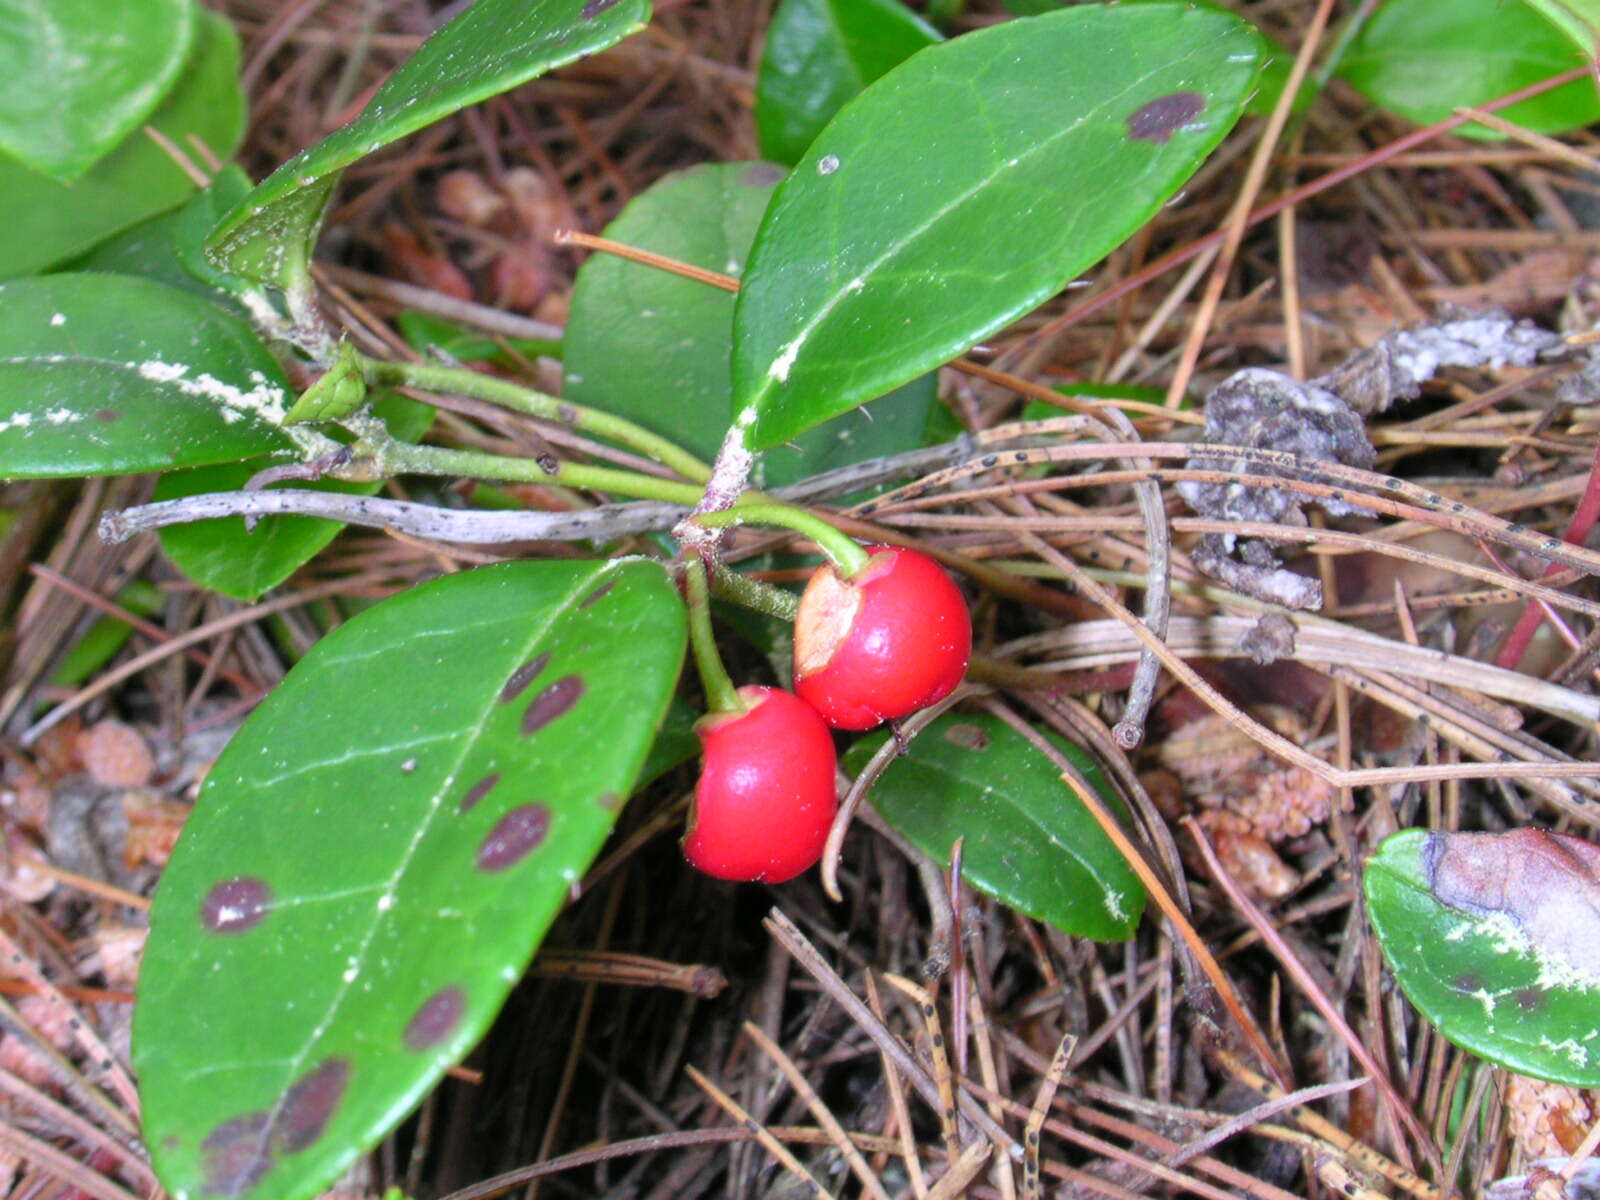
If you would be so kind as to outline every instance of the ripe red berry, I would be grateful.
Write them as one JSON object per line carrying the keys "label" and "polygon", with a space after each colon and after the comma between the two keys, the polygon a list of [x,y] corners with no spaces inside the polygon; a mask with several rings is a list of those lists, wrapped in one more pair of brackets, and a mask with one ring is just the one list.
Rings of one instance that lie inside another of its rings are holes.
{"label": "ripe red berry", "polygon": [[738,692],[749,708],[741,713],[711,713],[695,725],[702,745],[702,771],[683,848],[688,861],[699,870],[721,879],[778,883],[794,878],[818,862],[837,809],[836,756],[831,733],[813,709],[787,690],[747,685]]}
{"label": "ripe red berry", "polygon": [[872,546],[869,564],[850,579],[841,579],[830,565],[814,573],[799,603],[794,634],[794,690],[836,728],[858,730],[910,714],[948,695],[964,677],[971,649],[971,624],[965,598],[947,573],[927,555],[900,547]]}

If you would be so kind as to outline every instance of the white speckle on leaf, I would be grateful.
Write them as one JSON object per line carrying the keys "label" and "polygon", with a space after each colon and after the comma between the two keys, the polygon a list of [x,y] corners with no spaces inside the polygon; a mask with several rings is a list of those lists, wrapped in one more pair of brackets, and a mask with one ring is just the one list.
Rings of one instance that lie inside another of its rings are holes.
{"label": "white speckle on leaf", "polygon": [[64,313],[58,312],[51,317],[50,323],[52,327],[59,327],[65,324],[67,319]]}
{"label": "white speckle on leaf", "polygon": [[786,383],[804,338],[797,337],[785,346],[768,370],[768,376],[779,383]]}
{"label": "white speckle on leaf", "polygon": [[186,395],[209,400],[221,406],[221,416],[226,423],[233,424],[249,415],[272,425],[281,425],[287,412],[286,395],[257,370],[250,373],[251,389],[246,391],[205,373],[192,380],[187,378],[189,366],[156,360],[141,363],[127,365],[145,379],[173,386]]}
{"label": "white speckle on leaf", "polygon": [[378,912],[387,912],[393,907],[395,898],[393,893],[386,892],[378,897],[377,906]]}
{"label": "white speckle on leaf", "polygon": [[829,153],[818,160],[817,171],[820,176],[829,176],[838,170],[841,164],[839,157]]}

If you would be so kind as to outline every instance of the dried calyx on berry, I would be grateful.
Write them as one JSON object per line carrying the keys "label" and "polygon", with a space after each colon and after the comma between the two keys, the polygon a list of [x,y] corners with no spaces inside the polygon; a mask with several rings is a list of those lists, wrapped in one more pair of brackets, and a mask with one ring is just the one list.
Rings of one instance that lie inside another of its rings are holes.
{"label": "dried calyx on berry", "polygon": [[745,709],[710,713],[695,725],[702,747],[702,770],[683,847],[686,858],[696,868],[719,879],[776,883],[794,878],[818,862],[837,809],[836,756],[831,734],[814,709],[791,693],[771,687],[745,686],[737,694]]}
{"label": "dried calyx on berry", "polygon": [[864,568],[844,579],[829,565],[815,572],[799,602],[794,635],[794,691],[835,728],[858,730],[908,715],[945,697],[962,681],[971,652],[971,625],[966,600],[949,575],[928,556],[906,548],[875,545]]}

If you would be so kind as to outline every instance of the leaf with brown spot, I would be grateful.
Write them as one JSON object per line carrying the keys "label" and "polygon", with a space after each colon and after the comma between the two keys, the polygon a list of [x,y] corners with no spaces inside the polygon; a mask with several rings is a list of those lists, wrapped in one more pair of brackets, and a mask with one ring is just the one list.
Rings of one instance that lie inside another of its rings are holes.
{"label": "leaf with brown spot", "polygon": [[1524,827],[1504,834],[1444,833],[1407,830],[1388,838],[1368,862],[1363,879],[1372,924],[1394,976],[1417,1009],[1453,1043],[1526,1076],[1583,1087],[1600,1086],[1600,1027],[1593,1017],[1600,1000],[1600,848],[1578,838]]}
{"label": "leaf with brown spot", "polygon": [[[134,1051],[141,1076],[146,1140],[168,1193],[297,1200],[315,1193],[392,1126],[482,1034],[617,818],[616,797],[630,794],[677,681],[686,641],[683,602],[659,563],[640,561],[513,562],[448,576],[370,607],[315,646],[249,719],[214,766],[156,895],[135,1016]],[[564,679],[583,680],[556,693],[560,709],[532,738],[523,734],[525,710]],[[504,703],[505,683],[530,663],[543,663],[547,690]]]}

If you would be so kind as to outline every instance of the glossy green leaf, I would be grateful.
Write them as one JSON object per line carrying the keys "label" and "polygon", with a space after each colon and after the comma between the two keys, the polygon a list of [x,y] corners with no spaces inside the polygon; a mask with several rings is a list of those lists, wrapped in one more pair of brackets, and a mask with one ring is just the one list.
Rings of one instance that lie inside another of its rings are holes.
{"label": "glossy green leaf", "polygon": [[[1517,920],[1506,913],[1473,905],[1474,911],[1444,903],[1435,895],[1441,835],[1413,829],[1390,836],[1367,862],[1363,881],[1371,922],[1394,976],[1415,1007],[1453,1043],[1521,1074],[1580,1087],[1600,1087],[1600,1027],[1594,1017],[1600,998],[1600,974],[1591,962],[1575,966],[1542,953]],[[1573,921],[1568,928],[1587,941],[1589,958],[1593,959],[1595,915],[1592,887],[1574,887],[1569,879],[1562,890],[1588,911],[1581,924]],[[1512,856],[1496,872],[1492,888],[1504,894],[1525,874]]]}
{"label": "glossy green leaf", "polygon": [[126,473],[228,461],[266,453],[285,454],[293,445],[279,427],[289,399],[286,382],[275,360],[247,325],[202,298],[150,280],[114,275],[62,274],[0,283],[0,477],[45,477]]}
{"label": "glossy green leaf", "polygon": [[839,112],[773,198],[753,248],[736,312],[733,373],[736,402],[752,449],[777,444],[953,358],[1047,298],[1143,224],[1172,195],[1232,126],[1253,85],[1263,44],[1249,24],[1225,13],[1175,2],[1117,6],[1087,5],[989,27],[924,50],[886,75]]}
{"label": "glossy green leaf", "polygon": [[[1449,118],[1458,106],[1476,106],[1581,64],[1567,35],[1524,3],[1502,0],[1389,0],[1367,20],[1339,63],[1338,74],[1376,104],[1422,125]],[[1562,132],[1600,120],[1600,97],[1592,80],[1581,79],[1498,112],[1501,117],[1543,134]],[[1468,137],[1499,138],[1504,135],[1469,122],[1456,131]]]}
{"label": "glossy green leaf", "polygon": [[[595,255],[580,270],[572,295],[565,341],[565,395],[574,401],[623,415],[710,460],[717,452],[732,421],[730,355],[735,299],[730,293],[609,255]],[[707,164],[667,176],[631,202],[605,232],[610,238],[725,274],[739,276],[758,224],[783,170],[766,163]],[[779,486],[832,467],[917,446],[935,397],[936,381],[929,375],[874,403],[870,416],[853,412],[763,456],[756,477],[761,486]]]}
{"label": "glossy green leaf", "polygon": [[212,179],[211,184],[179,208],[152,218],[105,240],[66,266],[66,270],[144,276],[226,304],[225,297],[238,295],[249,287],[245,281],[217,270],[203,254],[203,243],[217,220],[251,189],[249,178],[239,166],[229,164]]}
{"label": "glossy green leaf", "polygon": [[[241,517],[221,518],[165,527],[158,532],[162,546],[171,561],[191,580],[205,588],[250,602],[283,582],[330,543],[344,527],[342,522],[311,517],[274,516],[263,518],[248,532]],[[217,464],[163,475],[157,485],[154,500],[165,500],[206,493],[238,491],[258,472],[272,463],[258,458],[242,462]],[[435,414],[431,407],[393,394],[377,399],[373,412],[385,420],[391,434],[404,441],[416,441],[427,431]],[[372,496],[383,485],[322,481],[291,481],[285,486]]]}
{"label": "glossy green leaf", "polygon": [[479,0],[438,30],[378,90],[359,117],[285,163],[261,184],[219,225],[210,244],[214,259],[229,271],[293,292],[302,288],[327,201],[343,169],[368,154],[461,109],[522,84],[543,73],[602,50],[644,27],[650,12],[648,0]]}
{"label": "glossy green leaf", "polygon": [[1526,0],[1530,5],[1567,36],[1580,51],[1592,61],[1596,58],[1597,47],[1600,47],[1600,0]]}
{"label": "glossy green leaf", "polygon": [[[886,770],[870,795],[873,804],[893,828],[936,861],[947,861],[955,839],[963,838],[963,877],[979,891],[1070,934],[1102,940],[1125,940],[1135,931],[1146,898],[1142,886],[1124,859],[1061,779],[1049,760],[996,717],[948,714],[931,723]],[[1051,741],[1085,774],[1102,800],[1119,814],[1123,808],[1108,780],[1084,751],[1048,733]],[[858,743],[845,755],[845,769],[856,773],[889,735],[879,732]]]}
{"label": "glossy green leaf", "polygon": [[919,50],[942,40],[940,34],[898,0],[782,0],[771,19],[757,79],[755,117],[761,153],[772,161],[793,165],[840,107],[868,85]]}
{"label": "glossy green leaf", "polygon": [[[60,263],[118,232],[181,203],[196,191],[194,182],[141,128],[134,131],[87,172],[68,186],[0,155],[0,279],[25,274]],[[188,150],[197,138],[220,160],[230,159],[243,134],[246,104],[238,83],[239,61],[238,38],[228,21],[204,10],[200,12],[194,45],[180,78],[148,122],[171,143]]]}
{"label": "glossy green leaf", "polygon": [[249,719],[212,770],[154,900],[134,1022],[134,1059],[141,1078],[144,1135],[162,1183],[173,1196],[300,1200],[317,1192],[394,1125],[482,1035],[606,837],[640,769],[679,674],[686,636],[683,604],[660,564],[638,561],[519,562],[461,572],[391,598],[354,618],[315,646]]}
{"label": "glossy green leaf", "polygon": [[36,171],[66,183],[80,176],[149,117],[178,77],[194,37],[196,10],[193,0],[48,0],[0,0],[0,152],[8,153]]}

